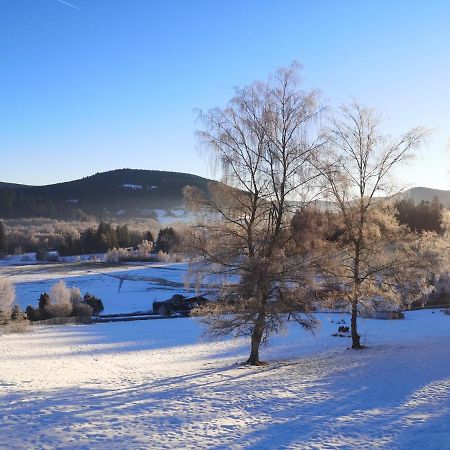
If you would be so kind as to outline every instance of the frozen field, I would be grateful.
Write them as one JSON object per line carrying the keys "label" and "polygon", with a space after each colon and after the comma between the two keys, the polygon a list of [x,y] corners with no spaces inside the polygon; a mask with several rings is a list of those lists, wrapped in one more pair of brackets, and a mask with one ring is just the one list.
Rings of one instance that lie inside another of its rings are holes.
{"label": "frozen field", "polygon": [[101,263],[95,264],[89,263],[69,264],[49,264],[41,265],[37,264],[20,266],[3,266],[0,271],[3,276],[8,276],[15,285],[17,302],[23,309],[28,305],[36,306],[41,292],[49,292],[51,286],[63,278],[70,287],[74,286],[79,287],[83,295],[88,292],[102,299],[105,309],[104,314],[152,310],[153,301],[169,299],[173,294],[180,293],[186,295],[194,295],[194,289],[186,290],[184,286],[187,264],[177,263],[168,264],[152,263],[112,265]]}
{"label": "frozen field", "polygon": [[248,356],[247,340],[226,340],[213,343],[202,341],[200,324],[191,319],[178,319],[32,329],[31,333],[0,336],[0,447],[5,449],[56,448],[110,449],[185,448],[224,448],[374,449],[450,449],[450,316],[428,310],[407,313],[404,321],[361,321],[361,332],[369,348],[363,351],[346,350],[350,339],[330,336],[339,326],[329,321],[340,319],[340,315],[321,314],[322,327],[316,338],[291,324],[288,334],[275,338],[262,354],[271,364],[258,369],[237,365]]}

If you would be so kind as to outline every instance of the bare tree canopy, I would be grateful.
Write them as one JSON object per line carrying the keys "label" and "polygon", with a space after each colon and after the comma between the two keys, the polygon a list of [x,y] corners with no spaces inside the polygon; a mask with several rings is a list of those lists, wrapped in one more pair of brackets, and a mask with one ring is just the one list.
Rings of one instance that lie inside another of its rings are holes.
{"label": "bare tree canopy", "polygon": [[316,91],[306,92],[301,90],[298,76],[299,64],[278,71],[265,82],[256,82],[242,89],[236,89],[235,95],[225,108],[216,108],[200,114],[204,126],[198,135],[208,154],[222,171],[224,184],[211,186],[210,196],[204,196],[192,189],[186,189],[186,195],[190,201],[209,213],[207,221],[196,228],[193,238],[194,255],[191,267],[199,282],[206,276],[213,274],[220,285],[219,300],[200,311],[212,334],[221,335],[229,333],[251,335],[251,352],[248,363],[259,364],[259,348],[262,341],[282,327],[287,314],[306,327],[314,326],[314,320],[309,314],[309,293],[313,284],[312,255],[305,247],[295,245],[291,235],[292,199],[301,199],[303,205],[314,193],[314,183],[318,174],[311,161],[323,144],[317,124],[323,108]]}
{"label": "bare tree canopy", "polygon": [[437,254],[432,251],[430,235],[418,236],[397,222],[392,208],[376,195],[391,193],[393,185],[389,178],[393,168],[411,156],[429,134],[427,129],[420,127],[414,128],[396,140],[382,134],[380,118],[372,110],[355,103],[340,109],[339,114],[331,118],[329,127],[325,131],[327,150],[316,163],[323,176],[329,197],[336,203],[339,213],[330,215],[334,228],[334,241],[328,250],[329,258],[324,260],[323,276],[327,286],[326,291],[330,298],[346,299],[352,306],[352,330],[353,348],[361,348],[360,337],[357,331],[357,317],[360,309],[391,304],[399,305],[408,299],[412,300],[426,291],[430,272],[436,262]]}

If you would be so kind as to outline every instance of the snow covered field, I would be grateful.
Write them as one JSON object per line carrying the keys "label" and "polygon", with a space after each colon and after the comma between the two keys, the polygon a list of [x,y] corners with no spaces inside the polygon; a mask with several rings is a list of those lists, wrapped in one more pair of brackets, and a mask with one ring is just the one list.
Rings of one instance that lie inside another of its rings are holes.
{"label": "snow covered field", "polygon": [[184,283],[187,268],[187,264],[177,263],[166,264],[160,263],[143,263],[112,265],[101,263],[96,264],[88,263],[68,264],[37,264],[21,266],[5,266],[1,268],[1,274],[10,278],[16,288],[16,296],[17,302],[23,309],[28,305],[36,306],[41,292],[48,292],[53,284],[63,279],[69,287],[79,287],[83,295],[88,292],[102,299],[105,308],[104,313],[119,313],[151,310],[154,301],[168,299],[174,294],[194,295],[194,289],[185,289]]}
{"label": "snow covered field", "polygon": [[276,337],[262,355],[271,365],[256,369],[235,364],[245,360],[248,350],[246,340],[227,340],[211,343],[201,339],[201,326],[194,319],[178,319],[76,326],[38,328],[26,334],[0,336],[0,418],[1,448],[118,448],[295,448],[308,449],[353,448],[450,449],[450,316],[427,310],[407,313],[404,321],[361,320],[361,332],[368,348],[363,351],[346,350],[350,339],[330,336],[337,328],[340,315],[321,314],[322,328],[315,337],[291,324],[288,334]]}

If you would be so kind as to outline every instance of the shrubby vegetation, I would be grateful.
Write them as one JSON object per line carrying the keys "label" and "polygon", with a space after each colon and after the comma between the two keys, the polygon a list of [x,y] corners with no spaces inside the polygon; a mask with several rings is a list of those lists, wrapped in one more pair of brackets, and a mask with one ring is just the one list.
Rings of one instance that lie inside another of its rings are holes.
{"label": "shrubby vegetation", "polygon": [[26,309],[27,318],[31,321],[37,321],[55,318],[76,317],[90,318],[91,316],[100,314],[104,309],[102,301],[98,298],[88,293],[83,298],[79,289],[75,287],[70,288],[66,286],[65,281],[61,281],[53,285],[49,294],[45,293],[41,293],[38,303],[38,307],[34,308],[30,304]]}
{"label": "shrubby vegetation", "polygon": [[92,228],[88,228],[80,232],[79,237],[75,237],[72,235],[65,235],[62,245],[58,249],[61,256],[75,255],[97,253],[103,253],[113,248],[120,247],[132,247],[136,246],[143,241],[145,237],[151,236],[151,232],[147,231],[143,233],[131,233],[126,225],[118,225],[115,227],[107,222],[101,222],[96,229]]}
{"label": "shrubby vegetation", "polygon": [[145,240],[133,248],[115,247],[107,251],[106,261],[111,262],[142,261],[169,262],[170,261],[174,262],[183,260],[181,253],[177,253],[181,248],[182,239],[180,235],[170,226],[159,231],[157,240],[155,244],[151,241]]}
{"label": "shrubby vegetation", "polygon": [[99,315],[104,310],[104,306],[102,300],[93,295],[86,293],[84,296],[83,300],[83,304],[85,304],[91,308],[92,310],[92,314],[95,315]]}
{"label": "shrubby vegetation", "polygon": [[0,278],[0,324],[8,323],[11,319],[12,309],[14,304],[15,298],[15,289],[12,283],[6,278]]}
{"label": "shrubby vegetation", "polygon": [[15,289],[12,283],[7,278],[0,278],[0,324],[3,332],[12,333],[26,331],[27,325],[26,314],[22,311],[18,305],[14,304],[15,298]]}

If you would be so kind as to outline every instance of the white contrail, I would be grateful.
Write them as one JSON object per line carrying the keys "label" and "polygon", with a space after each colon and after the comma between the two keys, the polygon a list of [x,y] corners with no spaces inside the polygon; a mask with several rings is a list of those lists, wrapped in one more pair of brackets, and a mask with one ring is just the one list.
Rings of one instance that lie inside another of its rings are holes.
{"label": "white contrail", "polygon": [[56,0],[59,2],[66,5],[78,10],[80,9],[80,8],[63,0]]}

